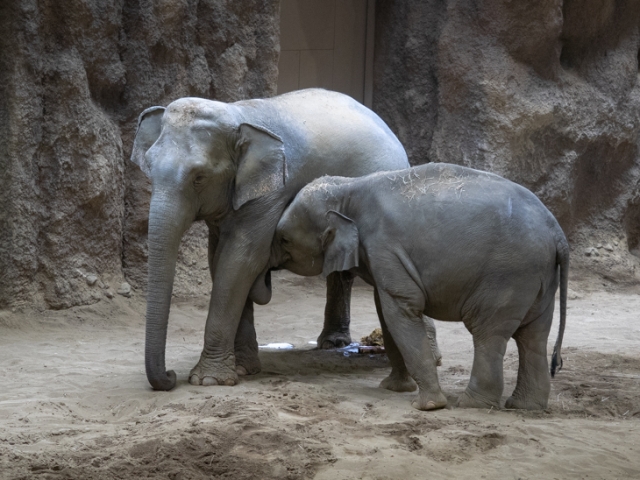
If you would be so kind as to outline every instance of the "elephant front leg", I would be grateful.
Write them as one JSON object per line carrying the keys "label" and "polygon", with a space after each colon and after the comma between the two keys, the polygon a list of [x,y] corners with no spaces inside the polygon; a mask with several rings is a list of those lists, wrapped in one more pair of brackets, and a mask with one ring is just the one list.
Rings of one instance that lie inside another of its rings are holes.
{"label": "elephant front leg", "polygon": [[[220,285],[221,281],[214,281],[209,311],[205,328],[204,347],[197,365],[192,369],[189,375],[189,382],[193,385],[224,385],[231,386],[236,384],[238,380],[235,351],[236,344],[235,340],[241,318],[248,302],[247,297],[251,282],[244,281],[236,275],[230,285]],[[257,358],[257,342],[255,342],[255,333],[251,327],[250,335],[254,335],[255,351]],[[246,329],[241,336],[246,337]]]}
{"label": "elephant front leg", "polygon": [[[238,375],[250,375],[259,373],[261,370],[261,366],[258,354],[258,346],[254,323],[253,301],[247,299],[246,303],[242,312],[235,339],[234,346],[236,361],[236,370]],[[220,235],[218,226],[209,222],[209,233],[208,262],[211,275],[213,282],[215,267],[215,254],[219,241]]]}
{"label": "elephant front leg", "polygon": [[257,338],[254,323],[254,311],[253,302],[248,298],[243,310],[238,328],[235,336],[234,349],[236,361],[236,371],[239,376],[258,374],[261,370],[261,366]]}
{"label": "elephant front leg", "polygon": [[272,225],[261,225],[253,222],[243,227],[235,225],[225,233],[221,232],[220,239],[211,263],[213,287],[207,320],[205,328],[204,347],[199,361],[190,373],[189,380],[192,385],[235,385],[238,380],[236,368],[235,341],[243,311],[245,316],[240,336],[242,340],[244,352],[249,351],[257,360],[257,344],[252,319],[252,304],[247,300],[251,286],[268,261],[273,230]]}
{"label": "elephant front leg", "polygon": [[[378,290],[380,304],[385,322],[391,336],[395,342],[408,372],[417,384],[419,389],[417,398],[412,402],[412,406],[419,410],[432,410],[445,407],[447,400],[440,387],[437,374],[437,361],[432,342],[428,335],[427,329],[422,314],[422,310],[414,305],[408,304],[406,299],[399,299],[385,290]],[[411,293],[407,293],[407,298],[411,298]]]}
{"label": "elephant front leg", "polygon": [[376,309],[382,330],[385,349],[386,354],[390,361],[392,369],[389,375],[382,380],[379,386],[382,388],[398,392],[411,392],[417,390],[417,384],[410,376],[401,353],[389,331],[384,318],[379,296],[377,289],[373,291]]}
{"label": "elephant front leg", "polygon": [[349,326],[350,326],[350,309],[351,291],[354,278],[348,271],[331,273],[327,278],[327,299],[325,310],[324,327],[317,341],[318,348],[323,349],[340,348],[349,345],[351,341]]}

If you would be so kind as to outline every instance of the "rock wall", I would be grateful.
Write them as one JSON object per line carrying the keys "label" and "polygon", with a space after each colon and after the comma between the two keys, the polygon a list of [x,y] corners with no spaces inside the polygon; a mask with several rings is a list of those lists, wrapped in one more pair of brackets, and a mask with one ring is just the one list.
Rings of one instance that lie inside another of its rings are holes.
{"label": "rock wall", "polygon": [[[30,304],[47,309],[92,303],[114,294],[125,278],[139,294],[146,283],[146,233],[150,184],[143,174],[128,161],[138,113],[151,105],[165,105],[179,97],[191,95],[227,101],[275,94],[279,45],[279,0],[164,0],[156,2],[133,0],[6,0],[0,3],[0,309]],[[640,281],[640,118],[640,9],[636,0],[542,0],[536,3],[501,0],[379,0],[376,4],[376,38],[374,76],[374,109],[388,122],[406,146],[412,162],[445,161],[496,171],[534,190],[558,217],[573,244],[573,266],[618,281]],[[203,225],[196,224],[185,237],[177,266],[176,295],[206,293],[210,284],[206,261],[206,233]]]}
{"label": "rock wall", "polygon": [[526,186],[539,196],[558,218],[572,244],[575,272],[587,270],[616,281],[640,281],[640,74],[640,6],[636,0],[545,0],[537,2],[516,2],[505,0],[448,0],[383,0],[376,2],[376,34],[374,76],[374,109],[386,120],[405,145],[413,164],[438,160],[494,171]]}
{"label": "rock wall", "polygon": [[[275,94],[279,45],[279,0],[191,0],[150,2],[131,0],[4,0],[0,6],[0,309],[28,304],[52,309],[92,303],[113,294],[125,277],[139,291],[146,281],[146,227],[150,189],[148,180],[129,159],[138,113],[151,105],[164,105],[181,96],[198,96],[227,101]],[[183,243],[176,285],[176,294],[208,291],[209,274],[206,268],[206,236],[202,225],[194,225]]]}

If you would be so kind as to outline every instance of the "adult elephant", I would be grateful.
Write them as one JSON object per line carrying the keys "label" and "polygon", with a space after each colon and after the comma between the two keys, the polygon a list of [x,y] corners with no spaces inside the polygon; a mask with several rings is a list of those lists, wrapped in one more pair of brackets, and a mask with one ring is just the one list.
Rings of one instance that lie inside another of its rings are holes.
{"label": "adult elephant", "polygon": [[[307,89],[267,99],[248,100],[229,104],[197,98],[185,98],[174,101],[167,108],[151,107],[140,115],[131,159],[151,178],[153,187],[149,216],[149,277],[147,299],[145,361],[148,380],[155,390],[171,390],[176,384],[175,372],[165,370],[166,335],[177,255],[182,235],[195,220],[204,220],[209,228],[209,264],[213,284],[202,353],[199,361],[190,373],[189,382],[195,385],[235,385],[239,374],[256,373],[260,370],[253,318],[253,302],[264,304],[270,300],[270,281],[255,281],[268,262],[275,228],[286,206],[304,185],[325,174],[355,177],[378,171],[402,169],[408,166],[406,153],[396,137],[376,114],[347,96],[319,89]],[[324,328],[318,345],[348,341],[349,305],[352,277],[343,271],[328,277]]]}

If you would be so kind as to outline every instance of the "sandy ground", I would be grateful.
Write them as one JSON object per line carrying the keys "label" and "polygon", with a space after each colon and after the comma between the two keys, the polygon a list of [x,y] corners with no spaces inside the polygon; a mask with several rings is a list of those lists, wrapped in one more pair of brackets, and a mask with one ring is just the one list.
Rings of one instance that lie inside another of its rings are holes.
{"label": "sandy ground", "polygon": [[[143,365],[144,302],[138,294],[67,311],[34,313],[0,312],[0,471],[0,478],[170,478],[289,479],[534,478],[640,478],[640,292],[608,288],[588,293],[573,287],[564,350],[565,368],[553,379],[549,410],[537,412],[451,409],[423,413],[410,408],[411,394],[397,394],[377,387],[390,369],[384,355],[346,355],[339,351],[314,351],[311,344],[321,329],[325,289],[320,281],[281,273],[274,281],[273,303],[255,310],[259,343],[290,342],[296,349],[288,351],[262,350],[263,373],[245,378],[236,387],[195,387],[188,384],[187,374],[199,357],[208,299],[173,302],[168,338],[167,365],[178,373],[179,385],[171,392],[153,392],[147,384]],[[444,358],[438,374],[451,403],[467,384],[472,357],[472,339],[462,325],[437,322],[439,344]],[[358,339],[378,326],[370,288],[357,284],[352,301],[352,335]],[[511,343],[505,361],[505,399],[514,387],[517,364],[516,346]],[[554,324],[550,347],[558,329]]]}

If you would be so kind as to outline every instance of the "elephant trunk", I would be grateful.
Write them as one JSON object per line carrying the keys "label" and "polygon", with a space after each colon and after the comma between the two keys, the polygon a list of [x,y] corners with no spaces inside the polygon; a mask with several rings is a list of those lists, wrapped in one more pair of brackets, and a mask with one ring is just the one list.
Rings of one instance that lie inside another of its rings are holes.
{"label": "elephant trunk", "polygon": [[165,364],[165,355],[168,321],[176,264],[180,242],[183,234],[191,222],[192,218],[187,219],[189,209],[185,209],[179,201],[167,194],[154,192],[151,204],[149,219],[148,248],[149,257],[148,266],[148,282],[146,324],[145,364],[148,381],[155,390],[170,390],[176,386],[176,374],[172,371],[166,371]]}

